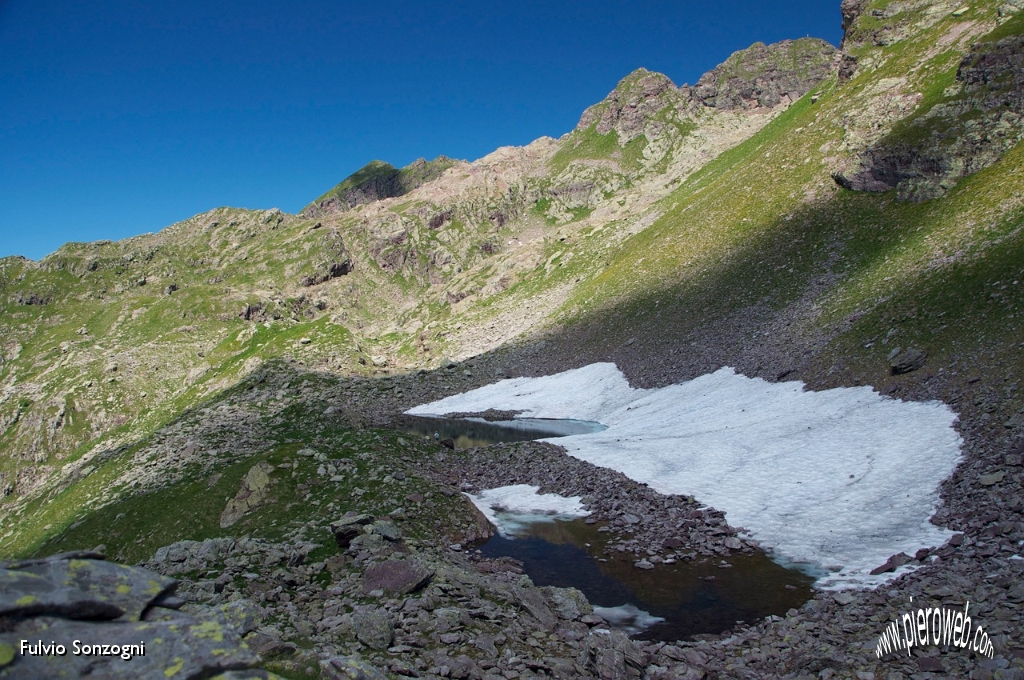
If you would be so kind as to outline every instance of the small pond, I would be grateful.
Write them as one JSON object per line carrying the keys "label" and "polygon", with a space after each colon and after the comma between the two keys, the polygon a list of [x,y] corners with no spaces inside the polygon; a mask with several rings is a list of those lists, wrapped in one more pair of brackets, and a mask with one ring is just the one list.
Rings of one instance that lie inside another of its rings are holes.
{"label": "small pond", "polygon": [[450,439],[454,441],[456,448],[468,448],[485,446],[500,442],[515,442],[594,433],[608,429],[603,425],[594,421],[518,418],[513,420],[489,421],[479,418],[453,418],[400,415],[389,428],[405,433],[443,440]]}
{"label": "small pond", "polygon": [[[813,578],[800,571],[780,566],[763,553],[695,561],[660,564],[648,571],[633,566],[638,557],[631,554],[609,557],[602,551],[610,535],[582,519],[557,519],[518,515],[504,518],[506,526],[515,527],[515,538],[507,538],[497,534],[477,548],[488,558],[507,556],[521,561],[526,572],[538,586],[574,587],[581,590],[609,623],[640,639],[673,641],[701,634],[718,634],[741,622],[752,623],[770,615],[780,615],[805,603],[812,595]],[[457,448],[481,447],[500,442],[513,442],[599,432],[607,428],[599,423],[575,420],[523,419],[490,422],[479,418],[454,418],[400,415],[391,427],[404,433],[436,439],[452,439]]]}
{"label": "small pond", "polygon": [[633,566],[638,557],[630,554],[599,561],[605,556],[601,549],[609,535],[598,531],[599,527],[577,519],[569,521],[559,520],[517,524],[517,538],[505,538],[497,534],[478,548],[484,555],[492,558],[506,556],[522,561],[526,572],[536,584],[579,588],[608,622],[637,638],[670,641],[689,638],[698,634],[718,634],[730,628],[740,621],[751,623],[770,615],[784,615],[790,608],[798,608],[812,596],[812,578],[799,571],[782,567],[762,553],[671,564],[662,564],[651,570],[643,570]]}

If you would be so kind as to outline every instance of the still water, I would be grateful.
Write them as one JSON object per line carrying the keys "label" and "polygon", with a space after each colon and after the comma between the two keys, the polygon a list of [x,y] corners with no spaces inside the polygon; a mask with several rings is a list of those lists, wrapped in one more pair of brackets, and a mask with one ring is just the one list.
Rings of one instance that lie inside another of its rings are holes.
{"label": "still water", "polygon": [[[600,550],[609,536],[581,519],[567,521],[546,521],[521,525],[520,535],[512,539],[496,535],[478,548],[488,557],[510,556],[523,562],[524,568],[535,584],[579,588],[596,607],[615,608],[596,612],[637,638],[672,641],[703,633],[719,634],[741,621],[752,623],[771,614],[782,615],[791,608],[798,608],[811,597],[813,578],[798,571],[781,567],[763,553],[730,556],[725,562],[720,558],[655,566],[653,570],[637,569],[634,564],[638,557],[630,554],[598,561],[607,555]],[[649,617],[662,618],[663,622],[655,622]]]}
{"label": "still water", "polygon": [[591,421],[525,418],[505,421],[488,421],[478,418],[459,418],[429,417],[402,415],[395,420],[389,428],[408,434],[441,439],[452,439],[458,449],[486,446],[500,442],[515,442],[593,433],[608,429],[604,425]]}
{"label": "still water", "polygon": [[[633,563],[640,558],[629,553],[610,557],[602,551],[610,536],[582,519],[532,521],[532,516],[517,516],[506,524],[516,527],[516,538],[507,538],[497,534],[477,548],[487,557],[509,556],[522,562],[525,571],[538,586],[575,587],[584,593],[603,618],[637,638],[670,641],[689,638],[698,634],[719,634],[741,621],[751,623],[773,614],[782,616],[790,609],[799,607],[811,598],[814,578],[802,572],[780,566],[763,553],[693,561],[681,561],[670,565],[660,564],[653,570],[637,569]],[[491,422],[476,418],[455,419],[401,415],[391,427],[404,433],[438,439],[453,439],[457,448],[483,447],[499,442],[512,442],[592,433],[607,429],[601,423],[573,420],[526,419]]]}

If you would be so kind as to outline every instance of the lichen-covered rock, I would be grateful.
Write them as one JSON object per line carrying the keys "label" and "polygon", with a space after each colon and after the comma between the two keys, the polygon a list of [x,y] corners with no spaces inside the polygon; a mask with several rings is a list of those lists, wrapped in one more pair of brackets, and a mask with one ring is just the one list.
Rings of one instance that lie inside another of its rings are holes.
{"label": "lichen-covered rock", "polygon": [[160,596],[173,590],[175,581],[147,570],[104,561],[96,553],[67,553],[50,558],[5,564],[0,571],[0,616],[15,617],[50,616],[88,620],[139,620],[144,609]]}
{"label": "lichen-covered rock", "polygon": [[386,675],[377,668],[354,656],[336,656],[320,662],[320,677],[324,680],[386,680]]}
{"label": "lichen-covered rock", "polygon": [[259,658],[245,646],[237,632],[217,621],[141,622],[137,621],[96,623],[47,617],[22,620],[11,633],[0,634],[0,641],[13,646],[20,652],[22,640],[52,642],[63,646],[65,654],[18,654],[11,664],[0,671],[0,678],[37,680],[41,678],[82,677],[123,678],[130,679],[154,677],[204,677],[220,671],[240,669],[259,664]]}
{"label": "lichen-covered rock", "polygon": [[243,642],[229,615],[239,614],[239,604],[222,611],[215,609],[202,610],[205,616],[173,609],[179,604],[170,596],[177,582],[148,570],[104,561],[97,553],[80,552],[5,564],[0,571],[0,679],[27,679],[72,677],[121,678],[178,677],[210,677],[223,672],[246,670],[249,674],[226,676],[235,680],[276,677],[253,669],[260,660]]}
{"label": "lichen-covered rock", "polygon": [[394,625],[386,612],[378,609],[370,609],[358,610],[352,614],[352,625],[358,640],[371,649],[382,650],[386,649],[391,645],[394,635]]}

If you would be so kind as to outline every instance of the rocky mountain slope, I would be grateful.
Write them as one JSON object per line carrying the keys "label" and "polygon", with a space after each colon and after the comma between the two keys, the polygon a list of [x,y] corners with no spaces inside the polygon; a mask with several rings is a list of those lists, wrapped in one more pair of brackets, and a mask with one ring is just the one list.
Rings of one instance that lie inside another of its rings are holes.
{"label": "rocky mountain slope", "polygon": [[[0,259],[0,548],[8,558],[105,544],[110,556],[183,577],[183,595],[199,608],[244,598],[260,604],[264,624],[246,638],[275,670],[296,678],[326,659],[359,654],[387,672],[424,677],[749,677],[945,671],[982,678],[1022,672],[1020,562],[1023,431],[1024,177],[1021,173],[1021,8],[1014,2],[844,0],[842,50],[808,39],[745,49],[689,87],[642,68],[629,75],[566,136],[498,150],[474,163],[441,159],[399,170],[374,162],[296,215],[220,208],[154,233],[115,243],[69,244],[40,261]],[[530,444],[452,453],[381,429],[401,410],[507,376],[540,375],[610,359],[638,386],[659,386],[698,376],[722,365],[770,380],[803,380],[811,389],[865,384],[901,400],[941,399],[959,412],[964,462],[940,490],[944,503],[933,521],[963,533],[956,543],[911,558],[923,566],[882,591],[816,596],[800,612],[697,641],[660,646],[591,631],[603,626],[572,593],[537,590],[509,564],[479,563],[446,547],[488,533],[456,491],[517,482],[589,498],[625,555],[688,559],[753,550],[699,500],[660,496]],[[910,595],[971,601],[998,640],[999,658],[991,663],[955,654],[875,660],[873,642]],[[408,591],[368,587],[377,564],[413,561],[433,579]],[[617,519],[629,512],[638,517],[687,512],[686,534],[649,537]],[[354,547],[335,537],[348,512],[367,515]]]}

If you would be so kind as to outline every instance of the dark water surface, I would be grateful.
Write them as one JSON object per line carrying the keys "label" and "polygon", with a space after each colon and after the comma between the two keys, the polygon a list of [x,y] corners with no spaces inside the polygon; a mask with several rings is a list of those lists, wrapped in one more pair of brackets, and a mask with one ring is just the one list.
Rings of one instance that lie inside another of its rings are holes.
{"label": "dark water surface", "polygon": [[577,587],[595,606],[614,607],[629,604],[665,620],[634,636],[643,639],[672,641],[703,633],[717,634],[731,628],[739,621],[752,623],[771,614],[782,615],[791,608],[798,608],[811,597],[813,578],[798,571],[781,567],[762,553],[732,556],[727,559],[728,568],[721,567],[722,558],[658,565],[652,570],[637,569],[633,564],[639,557],[630,554],[600,562],[597,558],[604,555],[599,549],[609,537],[597,528],[578,520],[531,523],[524,528],[525,535],[511,540],[497,535],[478,548],[488,557],[508,556],[522,561],[527,574],[539,586]]}
{"label": "dark water surface", "polygon": [[468,448],[486,446],[500,442],[515,442],[592,433],[606,430],[605,426],[597,422],[562,419],[536,419],[526,418],[503,421],[490,421],[474,418],[449,418],[400,415],[389,428],[408,434],[432,438],[454,440],[456,448]]}
{"label": "dark water surface", "polygon": [[[477,548],[487,557],[509,556],[523,562],[524,569],[537,586],[578,587],[596,607],[632,606],[666,620],[635,634],[634,638],[673,641],[704,633],[717,634],[734,626],[739,621],[751,623],[773,614],[780,615],[805,603],[812,595],[813,578],[797,570],[784,568],[762,553],[729,556],[724,568],[722,557],[657,566],[652,571],[635,568],[636,555],[628,554],[599,561],[610,535],[598,531],[599,525],[587,525],[583,519],[519,523],[514,540],[497,534]],[[493,422],[472,418],[456,419],[401,415],[390,428],[412,435],[453,440],[457,448],[471,448],[494,444],[592,433],[607,429],[597,422],[567,420],[523,419]],[[632,634],[634,621],[623,620],[618,625]]]}

